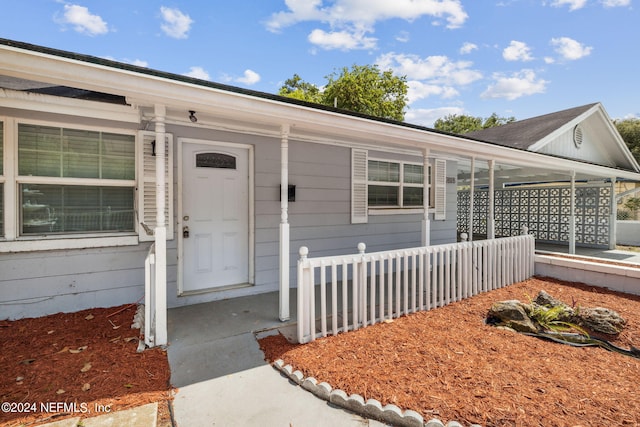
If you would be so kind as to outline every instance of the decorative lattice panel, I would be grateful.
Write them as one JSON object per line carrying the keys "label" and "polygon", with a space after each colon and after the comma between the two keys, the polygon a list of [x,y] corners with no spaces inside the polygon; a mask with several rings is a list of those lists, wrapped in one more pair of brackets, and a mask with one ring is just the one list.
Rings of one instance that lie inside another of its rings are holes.
{"label": "decorative lattice panel", "polygon": [[[495,189],[495,237],[519,235],[524,225],[540,241],[564,243],[569,242],[570,194],[570,187],[539,187],[535,188]],[[580,186],[576,188],[576,202],[575,206],[576,222],[576,243],[588,246],[608,246],[609,242],[611,205],[611,186]],[[488,202],[488,191],[476,190],[474,194],[473,229],[474,234],[487,235]],[[470,195],[469,191],[460,191],[458,195],[458,208],[457,227],[459,233],[469,233]]]}

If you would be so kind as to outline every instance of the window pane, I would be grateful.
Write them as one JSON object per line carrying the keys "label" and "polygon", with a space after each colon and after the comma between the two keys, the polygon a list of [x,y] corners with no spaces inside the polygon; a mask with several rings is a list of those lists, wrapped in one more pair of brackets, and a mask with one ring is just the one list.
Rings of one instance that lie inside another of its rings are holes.
{"label": "window pane", "polygon": [[61,176],[61,129],[49,127],[20,124],[18,140],[19,148],[19,174],[25,176]]}
{"label": "window pane", "polygon": [[404,183],[423,184],[424,179],[423,172],[423,165],[418,165],[404,164]]}
{"label": "window pane", "polygon": [[102,178],[107,179],[116,179],[131,180],[135,179],[135,150],[134,137],[130,135],[123,135],[107,133],[102,133]]}
{"label": "window pane", "polygon": [[89,178],[99,178],[99,132],[63,129],[63,156],[64,160],[63,177]]}
{"label": "window pane", "polygon": [[403,206],[423,206],[423,187],[404,187],[403,190]]}
{"label": "window pane", "polygon": [[371,160],[368,163],[368,177],[369,181],[390,182],[399,182],[399,163],[395,163]]}
{"label": "window pane", "polygon": [[66,186],[56,185],[31,185],[22,184],[20,188],[22,196],[21,222],[23,235],[59,233],[73,233],[113,231],[134,231],[134,189],[129,187]]}
{"label": "window pane", "polygon": [[121,179],[131,180],[135,179],[135,151],[134,136],[88,131],[19,124],[19,175],[84,178]]}
{"label": "window pane", "polygon": [[386,186],[368,185],[368,202],[369,206],[398,206],[398,199],[399,187],[391,186]]}

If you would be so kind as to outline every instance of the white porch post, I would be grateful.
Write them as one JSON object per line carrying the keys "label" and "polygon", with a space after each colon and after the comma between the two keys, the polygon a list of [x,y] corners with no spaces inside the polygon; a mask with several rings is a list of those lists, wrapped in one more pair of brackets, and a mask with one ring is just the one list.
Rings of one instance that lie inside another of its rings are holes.
{"label": "white porch post", "polygon": [[488,160],[489,181],[488,206],[487,231],[488,235],[487,236],[488,239],[495,239],[495,181],[494,177],[495,167],[495,160]]}
{"label": "white porch post", "polygon": [[611,177],[611,200],[610,211],[609,244],[609,249],[612,250],[616,248],[617,238],[617,204],[615,191],[616,189],[616,177]]}
{"label": "white porch post", "polygon": [[470,167],[471,168],[470,175],[469,205],[468,231],[469,233],[468,241],[473,241],[473,227],[474,205],[475,183],[475,157],[472,157]]}
{"label": "white porch post", "polygon": [[289,299],[290,287],[289,269],[290,259],[290,233],[288,219],[288,141],[290,129],[289,125],[281,125],[281,178],[280,182],[281,216],[279,239],[279,315],[280,321],[286,321],[290,319]]}
{"label": "white porch post", "polygon": [[571,171],[570,197],[570,207],[569,230],[569,254],[575,254],[576,249],[576,240],[575,235],[576,231],[575,222],[575,197],[576,193],[575,180],[575,171]]}
{"label": "white porch post", "polygon": [[166,106],[157,104],[154,108],[156,151],[156,211],[156,227],[154,232],[155,240],[155,277],[154,288],[150,291],[155,293],[152,317],[155,318],[155,346],[167,345],[167,312],[166,289],[166,235],[165,198],[166,194],[165,185],[165,159],[166,155],[165,144],[165,128]]}
{"label": "white porch post", "polygon": [[430,195],[429,184],[430,175],[429,172],[429,149],[425,148],[423,151],[423,208],[424,210],[422,222],[422,246],[430,246],[430,231],[429,208]]}

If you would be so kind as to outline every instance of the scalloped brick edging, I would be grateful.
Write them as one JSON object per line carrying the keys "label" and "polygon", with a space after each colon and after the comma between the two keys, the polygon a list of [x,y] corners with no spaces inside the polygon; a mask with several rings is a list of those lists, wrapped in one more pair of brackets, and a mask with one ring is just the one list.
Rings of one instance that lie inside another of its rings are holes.
{"label": "scalloped brick edging", "polygon": [[[342,390],[333,388],[326,382],[319,383],[314,377],[305,378],[301,371],[293,369],[292,365],[285,365],[283,360],[279,359],[272,366],[290,380],[316,396],[333,404],[351,411],[366,418],[374,419],[394,426],[405,427],[465,427],[456,421],[449,421],[446,425],[440,420],[435,418],[425,422],[420,414],[412,410],[403,410],[392,404],[382,406],[380,402],[374,399],[369,399],[365,402],[363,397],[357,394],[348,395]],[[474,424],[469,427],[482,427]]]}

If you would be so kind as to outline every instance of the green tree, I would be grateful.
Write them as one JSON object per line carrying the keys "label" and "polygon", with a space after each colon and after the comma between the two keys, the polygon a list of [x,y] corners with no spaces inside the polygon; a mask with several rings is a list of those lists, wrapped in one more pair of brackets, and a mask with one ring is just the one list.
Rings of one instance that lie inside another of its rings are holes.
{"label": "green tree", "polygon": [[350,69],[346,66],[339,72],[335,72],[325,77],[327,82],[322,91],[316,85],[305,82],[296,74],[290,79],[286,80],[284,85],[278,90],[280,95],[325,105],[378,117],[402,121],[404,117],[407,100],[408,86],[406,82],[406,77],[395,76],[391,71],[382,71],[375,65],[353,65]]}
{"label": "green tree", "polygon": [[640,118],[628,118],[630,119],[619,120],[615,120],[614,123],[618,131],[634,156],[640,163]]}
{"label": "green tree", "polygon": [[377,65],[368,65],[362,66],[354,65],[350,68],[344,67],[340,73],[335,72],[327,76],[328,82],[323,93],[323,104],[328,105],[334,105],[338,108],[362,113],[373,116],[402,121],[404,117],[407,100],[408,87],[405,76],[396,76],[390,71],[380,71]]}
{"label": "green tree", "polygon": [[322,100],[320,90],[316,85],[303,81],[297,73],[291,78],[286,80],[284,84],[279,91],[280,95],[304,101],[316,103],[321,103]]}
{"label": "green tree", "polygon": [[452,114],[436,120],[433,125],[435,129],[451,133],[459,134],[463,134],[483,129],[485,129],[510,123],[515,121],[515,117],[507,117],[509,118],[500,117],[495,113],[487,118],[475,117],[467,115],[462,115]]}

